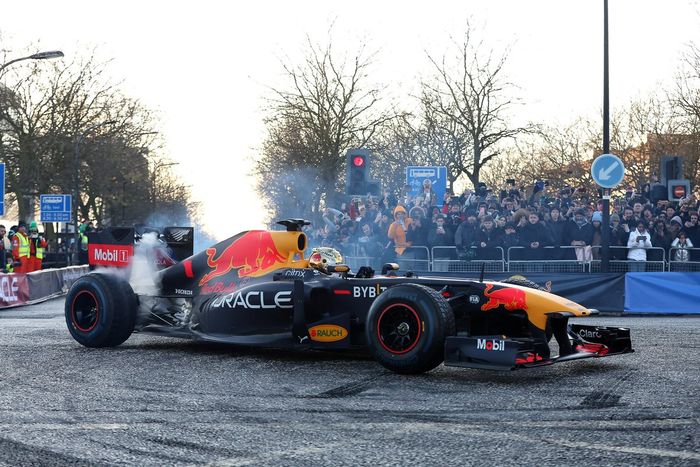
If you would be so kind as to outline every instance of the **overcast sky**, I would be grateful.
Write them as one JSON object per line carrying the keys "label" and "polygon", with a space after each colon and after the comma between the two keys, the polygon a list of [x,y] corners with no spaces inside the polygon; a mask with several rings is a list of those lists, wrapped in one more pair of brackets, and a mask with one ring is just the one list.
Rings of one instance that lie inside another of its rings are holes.
{"label": "overcast sky", "polygon": [[[220,239],[245,229],[262,226],[263,216],[250,178],[251,160],[264,135],[261,110],[269,86],[279,86],[282,82],[280,59],[293,62],[302,56],[306,35],[324,42],[330,29],[336,49],[353,53],[360,41],[377,51],[373,79],[390,87],[392,99],[407,99],[419,76],[429,71],[425,52],[440,56],[449,45],[450,35],[460,37],[468,18],[477,28],[480,41],[498,51],[511,46],[507,75],[518,86],[524,103],[515,118],[541,123],[565,123],[579,115],[594,115],[602,106],[602,0],[476,0],[413,2],[373,1],[332,2],[326,1],[185,2],[158,0],[82,1],[3,1],[0,7],[0,31],[3,36],[2,49],[19,50],[39,40],[41,49],[61,49],[67,56],[84,55],[95,46],[102,58],[114,58],[109,70],[127,94],[159,112],[169,156],[181,163],[175,169],[203,203],[206,223]],[[700,42],[700,2],[696,0],[610,0],[611,110],[632,98],[657,91],[670,82],[678,67],[681,53],[690,41]]]}

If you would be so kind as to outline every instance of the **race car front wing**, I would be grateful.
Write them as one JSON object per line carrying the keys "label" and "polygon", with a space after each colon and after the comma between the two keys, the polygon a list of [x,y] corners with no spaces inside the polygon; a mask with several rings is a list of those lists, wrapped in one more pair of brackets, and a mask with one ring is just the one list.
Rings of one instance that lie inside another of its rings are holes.
{"label": "race car front wing", "polygon": [[549,365],[562,362],[588,358],[596,358],[633,352],[629,328],[589,326],[576,324],[569,326],[568,333],[572,343],[572,353],[552,357],[539,355],[533,338],[514,339],[501,336],[451,336],[446,338],[444,365],[449,366],[497,370],[511,370]]}

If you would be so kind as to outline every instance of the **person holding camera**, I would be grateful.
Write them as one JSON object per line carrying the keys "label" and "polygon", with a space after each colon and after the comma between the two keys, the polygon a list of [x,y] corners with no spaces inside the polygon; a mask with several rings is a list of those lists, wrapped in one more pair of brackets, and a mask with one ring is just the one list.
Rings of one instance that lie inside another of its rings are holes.
{"label": "person holding camera", "polygon": [[428,234],[427,242],[429,248],[438,247],[445,247],[454,245],[454,238],[452,233],[445,223],[445,218],[444,214],[438,214]]}
{"label": "person holding camera", "polygon": [[647,249],[652,248],[651,237],[646,228],[646,224],[643,220],[637,221],[637,228],[630,233],[627,245],[629,249],[628,253],[629,267],[629,272],[645,272],[645,263],[647,259]]}

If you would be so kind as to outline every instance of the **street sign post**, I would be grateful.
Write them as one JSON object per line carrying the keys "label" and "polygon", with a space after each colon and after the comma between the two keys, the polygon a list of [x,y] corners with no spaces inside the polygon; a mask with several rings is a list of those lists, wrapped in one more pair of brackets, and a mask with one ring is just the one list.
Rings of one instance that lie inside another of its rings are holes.
{"label": "street sign post", "polygon": [[71,208],[72,204],[72,196],[63,194],[54,195],[42,194],[40,197],[40,218],[41,222],[72,222],[72,212]]}
{"label": "street sign post", "polygon": [[438,206],[442,206],[444,202],[444,197],[447,187],[447,169],[443,166],[408,166],[406,169],[406,184],[410,187],[412,196],[418,195],[422,190],[424,180],[429,179],[432,183],[432,188],[436,194]]}
{"label": "street sign post", "polygon": [[0,162],[0,187],[1,191],[0,196],[0,216],[5,216],[5,206],[4,202],[5,190],[5,164]]}
{"label": "street sign post", "polygon": [[[591,166],[591,174],[595,182],[603,188],[602,195],[603,212],[602,213],[603,223],[601,245],[601,268],[602,272],[609,272],[610,222],[609,218],[610,202],[610,189],[617,187],[624,178],[625,170],[623,162],[616,156],[612,154],[606,153],[597,157],[593,162]],[[604,139],[604,144],[605,150],[609,150],[609,139],[607,135]]]}
{"label": "street sign post", "polygon": [[603,188],[610,189],[614,188],[622,182],[625,172],[624,165],[618,157],[611,154],[602,154],[593,161],[591,168],[591,175],[596,183]]}

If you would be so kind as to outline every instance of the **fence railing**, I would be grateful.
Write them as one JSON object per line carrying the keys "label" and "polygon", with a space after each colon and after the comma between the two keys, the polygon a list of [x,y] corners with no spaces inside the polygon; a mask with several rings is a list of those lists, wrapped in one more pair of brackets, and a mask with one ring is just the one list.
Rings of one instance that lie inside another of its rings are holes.
{"label": "fence railing", "polygon": [[507,267],[509,272],[551,272],[555,273],[574,272],[587,272],[590,261],[591,253],[590,247],[583,247],[563,246],[561,247],[545,247],[536,249],[521,247],[509,247],[507,254]]}
{"label": "fence railing", "polygon": [[[504,272],[524,273],[537,272],[563,273],[574,272],[601,272],[601,246],[595,246],[573,247],[575,246],[549,247],[534,249],[524,247],[496,248],[483,248],[473,247],[466,250],[451,246],[434,247],[430,249],[416,246],[407,248],[402,255],[397,255],[395,260],[399,265],[401,270],[419,272],[455,272],[478,273],[482,270],[493,273]],[[631,272],[700,272],[700,248],[673,248],[667,253],[662,247],[645,248],[646,260],[640,261],[628,258],[630,247],[614,246],[610,248],[609,271],[618,273]],[[369,256],[358,250],[347,250],[356,254],[345,256],[345,261],[353,271],[362,266],[370,266],[376,270],[381,270],[383,259],[379,256]]]}
{"label": "fence railing", "polygon": [[431,251],[432,259],[432,271],[447,272],[472,272],[477,273],[481,271],[483,266],[485,272],[506,272],[506,266],[503,248],[499,247],[493,248],[482,248],[472,247],[467,250],[459,250],[455,247],[433,247]]}
{"label": "fence railing", "polygon": [[[615,272],[619,273],[630,272],[661,272],[665,271],[665,249],[658,247],[654,247],[643,249],[645,254],[645,260],[636,260],[628,258],[629,252],[632,248],[617,246],[610,246],[609,272]],[[590,264],[590,272],[601,272],[601,259],[593,259]],[[601,246],[592,247],[594,255],[600,258]]]}
{"label": "fence railing", "polygon": [[668,271],[675,272],[700,272],[700,248],[671,248],[669,252],[668,261]]}

